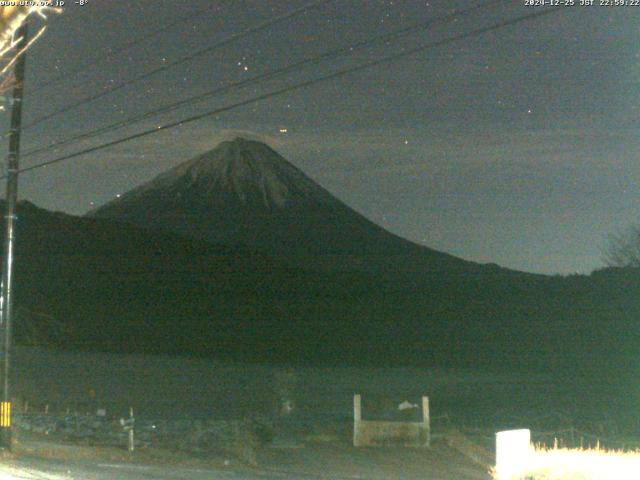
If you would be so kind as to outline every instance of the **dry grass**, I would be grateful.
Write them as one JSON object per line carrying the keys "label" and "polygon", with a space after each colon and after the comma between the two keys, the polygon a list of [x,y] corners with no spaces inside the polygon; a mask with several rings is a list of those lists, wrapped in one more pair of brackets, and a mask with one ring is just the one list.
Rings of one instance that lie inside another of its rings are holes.
{"label": "dry grass", "polygon": [[[604,450],[599,448],[587,449],[574,449],[535,447],[531,452],[522,473],[508,480],[635,480],[640,479],[640,451],[628,451]],[[494,478],[501,480],[507,480],[496,476],[494,471]]]}

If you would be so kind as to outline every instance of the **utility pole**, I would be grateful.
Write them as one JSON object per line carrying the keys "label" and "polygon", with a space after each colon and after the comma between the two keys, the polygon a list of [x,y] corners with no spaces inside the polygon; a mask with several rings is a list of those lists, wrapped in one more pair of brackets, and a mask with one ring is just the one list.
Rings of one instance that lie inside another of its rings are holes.
{"label": "utility pole", "polygon": [[15,34],[18,39],[16,50],[20,56],[15,65],[14,74],[15,80],[9,137],[9,150],[7,161],[6,212],[5,216],[6,222],[2,279],[0,327],[0,345],[2,356],[2,396],[0,404],[0,449],[11,450],[11,408],[10,375],[10,362],[11,358],[13,307],[13,271],[15,235],[16,210],[18,187],[20,141],[26,57],[25,49],[28,43],[28,26],[26,20]]}

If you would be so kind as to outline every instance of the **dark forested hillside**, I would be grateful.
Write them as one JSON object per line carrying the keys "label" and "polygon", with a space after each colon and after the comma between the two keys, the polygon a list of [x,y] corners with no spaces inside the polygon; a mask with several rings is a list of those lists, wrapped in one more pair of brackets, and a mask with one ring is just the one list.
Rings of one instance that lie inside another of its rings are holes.
{"label": "dark forested hillside", "polygon": [[543,277],[500,271],[481,273],[434,273],[406,272],[371,274],[358,271],[317,272],[289,266],[248,248],[228,248],[180,236],[92,218],[81,218],[48,212],[24,202],[19,211],[16,267],[17,341],[51,344],[67,349],[160,352],[266,362],[400,365],[404,364],[547,370],[606,368],[629,372],[638,346],[640,276],[634,271],[606,270],[589,276]]}

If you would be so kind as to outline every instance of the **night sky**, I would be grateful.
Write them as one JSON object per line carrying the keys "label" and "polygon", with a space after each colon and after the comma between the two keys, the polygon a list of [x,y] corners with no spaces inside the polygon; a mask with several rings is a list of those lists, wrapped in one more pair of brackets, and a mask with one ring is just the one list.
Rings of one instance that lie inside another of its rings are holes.
{"label": "night sky", "polygon": [[[221,140],[240,133],[265,141],[341,200],[394,233],[430,247],[469,259],[534,272],[555,273],[588,272],[601,266],[608,236],[640,221],[639,115],[640,109],[640,6],[598,6],[564,7],[551,14],[241,108],[205,120],[22,175],[20,196],[48,209],[82,214],[165,170],[215,146]],[[274,17],[308,4],[310,0],[91,0],[83,7],[72,4],[48,20],[49,29],[28,55],[24,124],[66,105],[179,58]],[[265,31],[248,36],[201,57],[44,122],[23,132],[23,152],[74,135],[337,47],[351,45],[375,35],[420,23],[451,10],[475,5],[470,1],[335,0]],[[445,24],[298,71],[291,76],[244,88],[55,152],[23,158],[23,166],[249,98],[297,82],[545,8],[525,6],[524,0],[512,0]],[[123,53],[108,57],[108,52],[191,13],[191,18]],[[98,64],[67,75],[97,58]],[[65,79],[46,87],[62,73]]]}

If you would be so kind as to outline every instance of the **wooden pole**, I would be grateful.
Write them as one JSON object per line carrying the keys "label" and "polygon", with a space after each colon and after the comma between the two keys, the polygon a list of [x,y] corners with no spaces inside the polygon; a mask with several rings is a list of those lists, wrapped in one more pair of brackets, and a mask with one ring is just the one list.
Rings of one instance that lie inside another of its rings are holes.
{"label": "wooden pole", "polygon": [[6,213],[6,225],[4,245],[4,257],[1,290],[1,303],[2,311],[0,316],[2,341],[1,342],[3,366],[2,399],[0,407],[2,413],[0,425],[0,448],[11,450],[11,397],[9,376],[10,372],[10,357],[12,344],[11,331],[13,316],[13,270],[15,239],[16,207],[17,203],[21,125],[22,119],[22,102],[24,94],[24,76],[26,64],[26,54],[23,50],[28,46],[28,25],[25,21],[15,34],[18,39],[15,49],[20,56],[15,65],[15,83],[13,91],[13,100],[11,120],[9,135],[9,153],[7,159]]}

